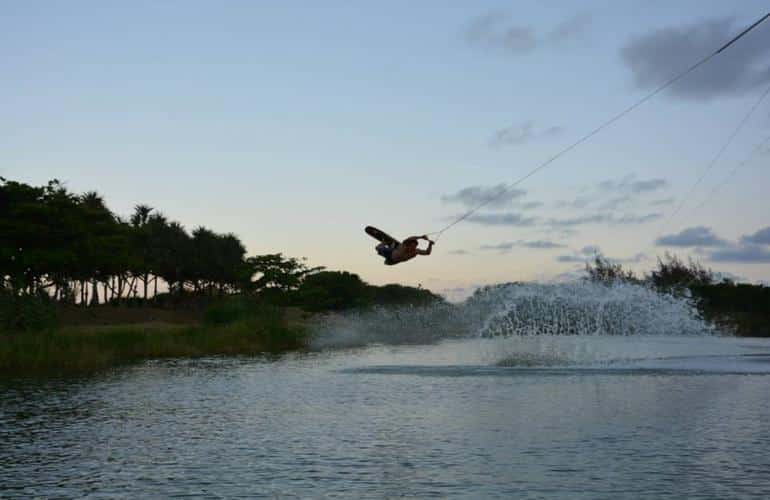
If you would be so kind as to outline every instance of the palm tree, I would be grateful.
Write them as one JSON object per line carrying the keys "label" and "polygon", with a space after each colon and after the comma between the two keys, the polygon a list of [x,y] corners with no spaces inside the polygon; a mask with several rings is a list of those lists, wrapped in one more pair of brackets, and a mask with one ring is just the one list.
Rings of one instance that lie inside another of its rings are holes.
{"label": "palm tree", "polygon": [[134,245],[137,252],[137,259],[135,271],[135,276],[140,276],[144,286],[144,301],[146,302],[148,298],[149,264],[149,255],[150,235],[147,226],[153,208],[143,204],[139,204],[134,207],[134,212],[129,219],[134,230]]}
{"label": "palm tree", "polygon": [[134,207],[134,211],[130,218],[130,222],[132,226],[137,227],[144,226],[147,222],[150,214],[153,210],[153,208],[143,204],[139,204]]}

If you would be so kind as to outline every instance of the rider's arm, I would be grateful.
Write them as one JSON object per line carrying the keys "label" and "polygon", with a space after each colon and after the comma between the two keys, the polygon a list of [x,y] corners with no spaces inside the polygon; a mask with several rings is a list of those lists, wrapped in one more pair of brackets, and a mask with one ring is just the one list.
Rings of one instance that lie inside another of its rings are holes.
{"label": "rider's arm", "polygon": [[423,250],[419,250],[418,248],[417,253],[420,255],[430,255],[431,253],[434,242],[429,240],[429,245],[427,249]]}

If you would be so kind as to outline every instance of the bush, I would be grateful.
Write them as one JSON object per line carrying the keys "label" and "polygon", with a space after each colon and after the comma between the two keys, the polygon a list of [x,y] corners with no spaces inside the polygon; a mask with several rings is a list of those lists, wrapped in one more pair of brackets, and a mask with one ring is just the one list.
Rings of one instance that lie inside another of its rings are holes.
{"label": "bush", "polygon": [[366,305],[366,294],[368,287],[357,274],[347,272],[323,271],[306,277],[296,294],[300,305],[307,310],[316,312],[325,311],[338,311],[355,308]]}
{"label": "bush", "polygon": [[0,295],[0,330],[10,332],[40,331],[52,328],[57,325],[57,317],[54,305],[51,300],[44,297],[32,296],[19,296],[3,291]]}
{"label": "bush", "polygon": [[425,306],[443,302],[443,298],[425,289],[399,285],[397,284],[390,284],[382,286],[369,286],[369,299],[374,305],[391,306]]}
{"label": "bush", "polygon": [[205,324],[212,325],[225,325],[233,323],[240,320],[268,315],[275,315],[279,312],[273,307],[264,305],[260,303],[255,299],[244,296],[235,296],[222,299],[211,304],[205,310],[203,320]]}
{"label": "bush", "polygon": [[706,286],[714,284],[717,280],[714,274],[711,270],[705,268],[699,263],[691,259],[686,263],[676,256],[666,253],[662,259],[658,257],[658,268],[650,273],[647,279],[654,286],[659,290],[666,292],[680,292],[684,290],[699,286]]}
{"label": "bush", "polygon": [[614,263],[601,255],[595,255],[593,264],[586,262],[585,270],[587,274],[587,280],[602,283],[609,285],[619,282],[637,283],[638,281],[633,271],[624,269],[620,263]]}

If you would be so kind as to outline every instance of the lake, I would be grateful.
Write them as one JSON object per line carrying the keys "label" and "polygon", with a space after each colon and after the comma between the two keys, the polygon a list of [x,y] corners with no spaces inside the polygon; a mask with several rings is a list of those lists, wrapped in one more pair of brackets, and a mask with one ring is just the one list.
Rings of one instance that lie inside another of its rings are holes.
{"label": "lake", "polygon": [[427,345],[377,345],[330,349],[278,358],[156,360],[83,378],[51,381],[7,381],[0,385],[0,498],[174,498],[179,497],[246,498],[766,498],[770,488],[770,340],[705,336],[577,336],[448,339]]}

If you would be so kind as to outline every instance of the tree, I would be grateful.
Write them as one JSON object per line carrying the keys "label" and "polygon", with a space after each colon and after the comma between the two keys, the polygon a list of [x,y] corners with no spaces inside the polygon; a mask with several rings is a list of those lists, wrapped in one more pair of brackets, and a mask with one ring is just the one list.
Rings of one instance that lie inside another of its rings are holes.
{"label": "tree", "polygon": [[715,283],[717,280],[712,271],[703,267],[701,264],[690,259],[686,265],[678,256],[672,255],[667,252],[662,259],[658,257],[658,268],[650,273],[647,279],[651,283],[659,290],[670,292],[680,292],[695,286],[709,285]]}
{"label": "tree", "polygon": [[295,258],[286,258],[280,253],[249,257],[246,261],[246,274],[247,280],[243,285],[244,290],[254,294],[267,290],[285,292],[297,289],[305,277],[323,270],[323,267],[307,267],[303,261]]}
{"label": "tree", "polygon": [[341,271],[323,271],[305,277],[297,293],[301,306],[310,311],[335,311],[349,309],[366,305],[368,287],[357,274]]}
{"label": "tree", "polygon": [[146,205],[140,204],[135,206],[134,211],[130,218],[130,222],[132,229],[132,243],[135,253],[133,260],[132,273],[135,276],[140,277],[143,283],[144,293],[143,295],[145,302],[148,298],[148,286],[151,262],[151,229],[149,225],[150,219],[150,214],[154,209]]}
{"label": "tree", "polygon": [[613,263],[605,257],[597,254],[594,258],[593,264],[587,262],[585,269],[588,276],[587,280],[607,284],[612,284],[618,282],[639,282],[633,271],[624,269],[620,263]]}
{"label": "tree", "polygon": [[170,293],[181,293],[184,289],[184,284],[192,279],[191,272],[193,265],[194,252],[192,239],[179,222],[171,222],[163,227],[154,239],[156,245],[156,259],[154,272],[164,280],[168,285]]}

